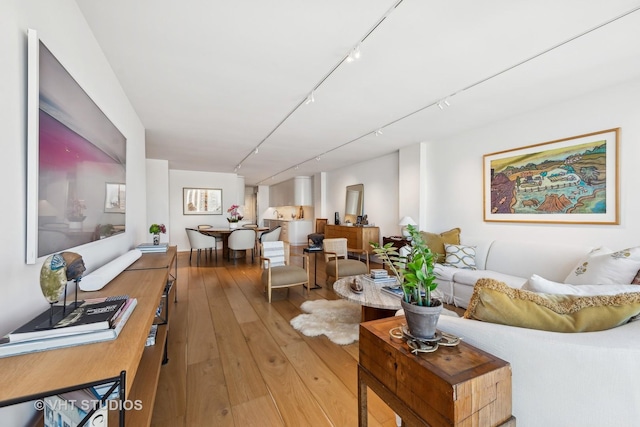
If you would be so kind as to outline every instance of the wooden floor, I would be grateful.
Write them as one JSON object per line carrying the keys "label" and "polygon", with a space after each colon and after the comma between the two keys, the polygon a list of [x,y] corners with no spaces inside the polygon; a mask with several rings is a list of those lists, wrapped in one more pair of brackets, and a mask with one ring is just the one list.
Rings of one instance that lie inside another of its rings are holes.
{"label": "wooden floor", "polygon": [[[172,306],[169,337],[169,362],[162,367],[152,422],[152,426],[293,426],[335,426],[342,427],[357,426],[357,371],[358,343],[342,346],[334,344],[324,336],[307,338],[292,328],[288,321],[300,313],[299,306],[307,299],[339,299],[337,295],[325,286],[324,262],[319,255],[317,281],[324,288],[311,291],[307,298],[299,287],[274,291],[272,304],[268,304],[260,282],[261,272],[258,261],[252,262],[250,257],[227,263],[219,253],[218,260],[203,260],[199,267],[189,265],[189,252],[183,252],[178,255],[177,303]],[[395,426],[395,415],[374,393],[369,392],[369,426]],[[310,264],[313,278],[313,253]],[[302,252],[300,246],[292,252]]]}
{"label": "wooden floor", "polygon": [[[177,303],[172,306],[169,337],[169,363],[162,367],[152,422],[152,426],[357,426],[357,343],[345,346],[335,345],[324,336],[310,338],[299,333],[290,326],[289,321],[301,312],[298,306],[307,299],[299,287],[274,291],[272,304],[268,304],[260,284],[260,269],[258,261],[251,263],[251,257],[228,263],[219,255],[218,259],[201,261],[201,267],[189,266],[189,252],[180,252],[178,258]],[[395,426],[395,417],[392,411],[373,394],[369,393],[370,426]],[[318,255],[318,281],[324,288],[310,291],[309,299],[339,299],[333,290],[325,288],[324,261]],[[313,259],[310,272],[313,278]]]}

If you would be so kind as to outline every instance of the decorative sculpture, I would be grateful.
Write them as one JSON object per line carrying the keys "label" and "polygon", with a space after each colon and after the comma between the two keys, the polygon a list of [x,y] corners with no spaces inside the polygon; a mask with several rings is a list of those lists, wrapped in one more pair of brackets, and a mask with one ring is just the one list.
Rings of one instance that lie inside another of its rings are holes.
{"label": "decorative sculpture", "polygon": [[[77,294],[78,283],[86,269],[82,258],[79,254],[71,252],[63,252],[49,256],[44,262],[40,274],[40,285],[42,293],[51,306],[49,320],[43,327],[50,327],[65,316],[66,312],[66,289],[68,281],[73,280],[76,282],[76,294],[73,309],[78,305]],[[54,312],[54,304],[58,302],[64,289],[64,302],[61,308],[58,312]]]}

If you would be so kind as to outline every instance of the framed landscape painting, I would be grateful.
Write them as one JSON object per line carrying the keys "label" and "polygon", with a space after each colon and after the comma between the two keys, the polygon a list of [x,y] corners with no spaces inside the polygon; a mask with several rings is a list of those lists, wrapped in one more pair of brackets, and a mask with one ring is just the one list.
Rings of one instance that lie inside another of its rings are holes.
{"label": "framed landscape painting", "polygon": [[200,188],[183,188],[183,215],[202,215],[206,214],[213,215],[222,215],[222,189]]}
{"label": "framed landscape painting", "polygon": [[618,202],[618,149],[620,128],[616,128],[484,155],[483,187],[484,193],[484,220],[490,222],[573,223],[582,224],[619,224]]}

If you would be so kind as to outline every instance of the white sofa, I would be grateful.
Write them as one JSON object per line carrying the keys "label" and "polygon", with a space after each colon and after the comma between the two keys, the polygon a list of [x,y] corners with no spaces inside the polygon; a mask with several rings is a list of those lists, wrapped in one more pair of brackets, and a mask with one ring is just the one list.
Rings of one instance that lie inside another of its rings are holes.
{"label": "white sofa", "polygon": [[536,274],[546,279],[558,282],[562,282],[579,260],[591,252],[595,248],[587,246],[547,243],[527,242],[504,240],[489,240],[467,239],[462,244],[476,247],[476,270],[461,269],[437,264],[434,270],[437,276],[438,288],[444,295],[445,301],[460,307],[466,308],[470,299],[476,281],[481,278],[491,278],[501,281],[514,288],[521,288],[532,274]]}
{"label": "white sofa", "polygon": [[[601,332],[561,333],[527,329],[441,315],[438,325],[439,329],[463,337],[464,341],[508,361],[512,370],[512,411],[519,427],[590,426],[606,427],[640,426],[640,388],[637,383],[640,379],[640,320]],[[569,272],[592,248],[579,246],[503,241],[484,242],[468,240],[462,243],[477,245],[477,264],[480,270],[456,270],[440,266],[439,288],[449,300],[466,308],[477,278],[488,277],[500,280],[514,287],[521,287],[533,273],[561,283]]]}

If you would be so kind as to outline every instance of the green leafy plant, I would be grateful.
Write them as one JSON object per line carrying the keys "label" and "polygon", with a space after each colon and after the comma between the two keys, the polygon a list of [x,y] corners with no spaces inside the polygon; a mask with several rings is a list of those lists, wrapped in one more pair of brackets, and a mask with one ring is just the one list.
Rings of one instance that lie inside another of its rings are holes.
{"label": "green leafy plant", "polygon": [[433,270],[438,256],[433,254],[424,241],[418,230],[412,225],[407,225],[411,238],[411,245],[407,247],[410,252],[406,255],[401,255],[390,242],[383,246],[376,242],[371,243],[374,252],[397,278],[403,289],[403,298],[405,302],[421,306],[436,306],[442,304],[439,300],[431,298],[431,294],[437,287],[436,277]]}
{"label": "green leafy plant", "polygon": [[165,234],[166,232],[166,228],[164,224],[152,224],[149,229],[149,232],[152,234],[161,234],[159,233]]}

